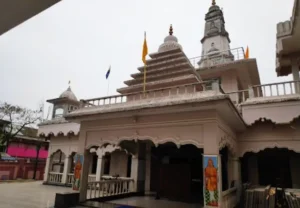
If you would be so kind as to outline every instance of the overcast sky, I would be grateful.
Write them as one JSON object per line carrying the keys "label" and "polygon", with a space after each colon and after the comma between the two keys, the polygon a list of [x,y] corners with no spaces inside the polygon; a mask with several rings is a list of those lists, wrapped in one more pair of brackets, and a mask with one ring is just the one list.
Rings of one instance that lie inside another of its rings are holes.
{"label": "overcast sky", "polygon": [[[64,0],[49,9],[25,22],[21,25],[0,36],[0,67],[1,71],[0,94],[0,100],[35,109],[40,101],[58,97],[68,86],[68,81],[71,80],[71,86],[77,97],[81,99],[106,96],[108,84],[105,75],[110,63],[112,67],[110,78],[110,85],[109,94],[116,94],[116,89],[123,86],[123,81],[130,79],[130,74],[137,72],[137,67],[142,65],[141,56],[144,31],[147,31],[147,37],[149,52],[156,52],[165,37],[168,33],[169,25],[173,24],[174,32],[188,57],[201,56],[201,45],[200,41],[204,33],[204,19],[212,0],[112,0],[108,1],[94,0]],[[275,68],[276,23],[289,20],[292,13],[293,0],[217,0],[217,4],[223,9],[226,23],[226,28],[229,33],[231,41],[231,48],[242,47],[246,48],[249,44],[251,58],[256,58],[262,83],[274,82],[291,79],[291,77],[277,78]]]}

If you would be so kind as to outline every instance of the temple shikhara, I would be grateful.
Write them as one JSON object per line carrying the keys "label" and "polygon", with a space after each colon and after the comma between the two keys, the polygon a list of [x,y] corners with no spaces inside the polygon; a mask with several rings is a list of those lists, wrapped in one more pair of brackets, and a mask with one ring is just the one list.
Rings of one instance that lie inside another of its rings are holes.
{"label": "temple shikhara", "polygon": [[50,144],[44,179],[44,184],[70,186],[79,191],[80,202],[113,196],[127,197],[145,195],[172,200],[204,205],[204,207],[235,207],[245,193],[243,184],[256,185],[266,191],[265,187],[276,187],[294,189],[300,189],[300,84],[299,77],[300,55],[300,2],[296,0],[291,19],[277,25],[276,70],[268,72],[281,76],[292,75],[293,81],[265,84],[261,83],[256,58],[249,57],[249,52],[242,47],[230,48],[230,31],[226,31],[224,14],[214,0],[205,17],[205,26],[202,40],[202,53],[195,58],[188,58],[176,34],[177,27],[170,26],[169,33],[157,50],[150,54],[146,62],[146,79],[144,92],[144,66],[137,67],[137,72],[131,75],[132,79],[124,81],[126,87],[117,89],[118,95],[82,100],[78,99],[70,87],[57,98],[47,100],[54,105],[52,118],[39,125],[39,136],[50,139]]}

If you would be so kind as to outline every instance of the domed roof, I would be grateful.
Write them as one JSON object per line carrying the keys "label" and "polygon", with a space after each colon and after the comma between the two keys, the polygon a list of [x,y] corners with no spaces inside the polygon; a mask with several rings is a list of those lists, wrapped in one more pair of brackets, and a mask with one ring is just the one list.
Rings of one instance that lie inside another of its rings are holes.
{"label": "domed roof", "polygon": [[178,42],[178,40],[176,36],[173,36],[173,28],[171,24],[169,31],[169,35],[164,39],[164,43],[159,46],[158,52],[164,52],[170,50],[176,49],[178,48],[182,49],[182,47]]}
{"label": "domed roof", "polygon": [[58,97],[61,98],[67,98],[74,101],[78,101],[75,95],[72,91],[70,86],[69,86],[66,91],[65,91]]}

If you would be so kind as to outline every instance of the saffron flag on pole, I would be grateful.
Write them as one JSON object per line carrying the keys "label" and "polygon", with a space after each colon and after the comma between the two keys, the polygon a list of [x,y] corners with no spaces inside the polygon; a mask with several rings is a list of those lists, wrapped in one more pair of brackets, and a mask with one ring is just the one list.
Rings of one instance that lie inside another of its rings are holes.
{"label": "saffron flag on pole", "polygon": [[107,80],[110,74],[111,68],[111,66],[110,66],[106,74],[106,78]]}
{"label": "saffron flag on pole", "polygon": [[249,57],[249,48],[248,45],[245,53],[245,59],[248,59]]}
{"label": "saffron flag on pole", "polygon": [[146,57],[148,53],[148,50],[146,36],[146,31],[144,34],[144,42],[143,46],[142,59],[143,63],[146,64]]}
{"label": "saffron flag on pole", "polygon": [[148,53],[148,49],[146,37],[146,31],[144,34],[144,41],[142,55],[142,60],[144,64],[144,83],[143,90],[145,94],[146,88],[146,57]]}

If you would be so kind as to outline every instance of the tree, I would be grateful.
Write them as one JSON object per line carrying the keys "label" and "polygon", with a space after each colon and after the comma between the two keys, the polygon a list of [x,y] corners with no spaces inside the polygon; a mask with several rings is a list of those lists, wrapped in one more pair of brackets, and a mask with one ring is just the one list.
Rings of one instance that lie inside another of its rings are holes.
{"label": "tree", "polygon": [[8,121],[8,122],[1,133],[0,134],[0,145],[4,145],[8,147],[9,142],[20,133],[27,127],[33,127],[37,125],[42,119],[42,115],[43,109],[42,105],[38,110],[33,110],[26,108],[21,107],[17,105],[13,105],[5,102],[4,103],[0,103],[0,120],[4,120]]}

